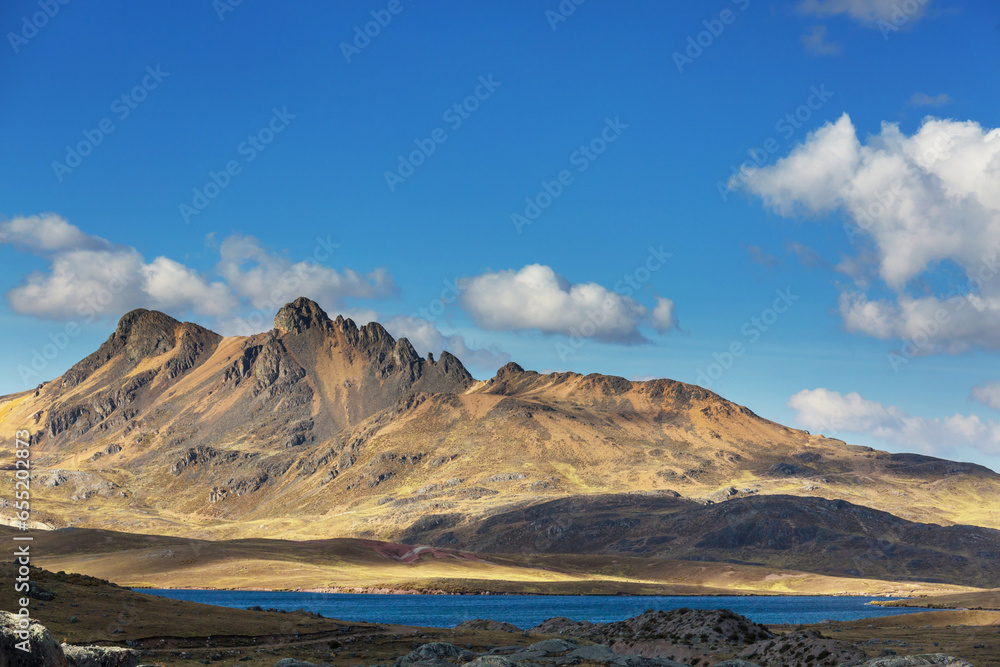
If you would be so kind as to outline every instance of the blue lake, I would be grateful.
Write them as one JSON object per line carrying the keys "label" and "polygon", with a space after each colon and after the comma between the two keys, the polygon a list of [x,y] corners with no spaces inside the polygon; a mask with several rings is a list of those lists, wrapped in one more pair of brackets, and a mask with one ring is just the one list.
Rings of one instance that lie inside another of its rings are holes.
{"label": "blue lake", "polygon": [[804,596],[751,597],[747,596],[688,597],[672,596],[629,597],[621,596],[439,595],[326,594],[322,593],[172,589],[135,589],[136,591],[184,600],[229,607],[244,608],[255,605],[286,610],[304,609],[331,618],[357,622],[372,622],[437,627],[452,627],[467,619],[484,618],[508,622],[522,628],[530,628],[548,618],[559,616],[594,622],[616,621],[640,614],[646,610],[670,610],[684,607],[699,609],[727,608],[761,623],[816,623],[827,619],[845,621],[870,617],[905,614],[923,610],[866,605],[871,600],[893,600],[898,598]]}

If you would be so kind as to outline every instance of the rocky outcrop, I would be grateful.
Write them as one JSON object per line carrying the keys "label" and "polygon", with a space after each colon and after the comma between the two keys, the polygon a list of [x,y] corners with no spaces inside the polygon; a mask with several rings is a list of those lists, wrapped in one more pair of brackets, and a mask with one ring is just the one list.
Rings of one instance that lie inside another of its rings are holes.
{"label": "rocky outcrop", "polygon": [[293,333],[302,333],[311,329],[327,330],[331,328],[332,322],[324,310],[315,302],[303,297],[299,297],[281,308],[276,315],[274,321],[274,327],[280,334]]}
{"label": "rocky outcrop", "polygon": [[551,667],[584,663],[606,665],[617,667],[686,667],[680,663],[665,659],[618,653],[605,645],[582,645],[573,639],[549,639],[526,646],[510,646],[491,649],[488,653],[480,655],[444,642],[424,644],[408,654],[395,659],[394,667],[485,667],[509,667],[515,665],[527,665]]}
{"label": "rocky outcrop", "polygon": [[920,667],[929,666],[952,667],[973,667],[973,664],[964,660],[943,654],[942,653],[908,656],[895,656],[878,658],[852,665],[852,667]]}
{"label": "rocky outcrop", "polygon": [[735,653],[760,640],[769,640],[775,636],[767,628],[728,610],[696,610],[683,608],[669,611],[647,611],[635,617],[612,623],[593,623],[562,618],[549,619],[531,629],[532,633],[561,634],[597,642],[620,654],[631,654],[686,662],[694,657]]}
{"label": "rocky outcrop", "polygon": [[846,664],[853,664],[867,658],[866,653],[846,642],[825,637],[818,630],[799,630],[782,636],[757,642],[741,652],[738,657],[758,664],[762,667],[795,667],[799,666],[830,667]]}
{"label": "rocky outcrop", "polygon": [[47,628],[33,619],[24,618],[6,611],[0,611],[0,665],[24,667],[65,667],[67,663],[62,647],[55,640]]}
{"label": "rocky outcrop", "polygon": [[120,647],[78,646],[63,644],[62,648],[66,658],[68,667],[138,667],[140,660],[138,651]]}
{"label": "rocky outcrop", "polygon": [[0,667],[107,667],[137,667],[139,663],[139,652],[130,649],[115,647],[60,645],[45,626],[32,619],[22,618],[10,612],[0,611]]}
{"label": "rocky outcrop", "polygon": [[64,388],[71,388],[80,384],[106,363],[120,357],[125,363],[119,372],[127,372],[145,358],[162,354],[173,350],[181,335],[186,339],[181,355],[172,368],[175,375],[193,366],[200,353],[215,346],[221,337],[200,326],[188,323],[183,324],[164,313],[139,308],[130,312],[121,317],[115,332],[93,353],[75,365],[63,375],[61,383]]}
{"label": "rocky outcrop", "polygon": [[522,629],[510,623],[485,619],[470,619],[457,624],[456,629],[476,631],[503,632],[518,633],[522,632]]}

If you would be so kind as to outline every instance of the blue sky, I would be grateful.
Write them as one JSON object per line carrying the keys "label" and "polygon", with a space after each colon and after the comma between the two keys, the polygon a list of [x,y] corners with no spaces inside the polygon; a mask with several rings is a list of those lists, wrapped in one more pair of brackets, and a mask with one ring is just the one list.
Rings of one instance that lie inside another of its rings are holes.
{"label": "blue sky", "polygon": [[[301,293],[360,321],[377,320],[424,352],[451,349],[482,379],[511,358],[527,368],[697,381],[769,418],[893,451],[921,451],[1000,467],[1000,367],[1000,277],[987,276],[1000,228],[1000,91],[1000,9],[990,3],[886,0],[726,1],[699,3],[510,2],[495,5],[413,2],[304,3],[295,7],[227,2],[48,4],[33,1],[3,3],[1,26],[0,223],[1,392],[19,391],[56,376],[99,345],[125,310],[150,306],[230,334],[269,328],[276,306]],[[739,165],[755,157],[759,164],[734,181]]]}

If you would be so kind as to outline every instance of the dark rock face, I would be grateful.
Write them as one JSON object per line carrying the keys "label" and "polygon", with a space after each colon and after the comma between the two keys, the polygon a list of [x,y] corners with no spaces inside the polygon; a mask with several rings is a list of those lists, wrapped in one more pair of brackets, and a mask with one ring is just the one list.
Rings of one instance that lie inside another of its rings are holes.
{"label": "dark rock face", "polygon": [[302,333],[310,329],[329,329],[332,323],[326,312],[313,301],[303,297],[299,297],[281,308],[276,315],[274,322],[275,329],[281,334],[290,333]]}
{"label": "dark rock face", "polygon": [[83,382],[95,371],[113,358],[120,356],[127,360],[127,371],[143,359],[172,351],[177,344],[180,331],[192,337],[183,353],[175,363],[174,373],[182,372],[182,368],[193,366],[199,352],[215,345],[221,337],[197,325],[186,323],[182,324],[175,319],[161,312],[137,308],[123,316],[119,322],[115,332],[103,343],[99,349],[75,365],[62,376],[63,388],[72,388]]}

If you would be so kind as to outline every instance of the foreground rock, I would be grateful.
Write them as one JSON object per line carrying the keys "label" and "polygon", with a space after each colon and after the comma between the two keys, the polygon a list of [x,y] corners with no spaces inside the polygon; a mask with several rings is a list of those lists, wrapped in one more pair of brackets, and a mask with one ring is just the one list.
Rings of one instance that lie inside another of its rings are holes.
{"label": "foreground rock", "polygon": [[867,655],[850,643],[824,637],[818,630],[800,630],[772,639],[757,642],[740,653],[738,657],[758,664],[762,667],[784,667],[790,665],[838,666],[845,664],[854,664],[867,659]]}
{"label": "foreground rock", "polygon": [[[0,610],[0,665],[16,665],[26,667],[61,667],[67,665],[63,650],[45,627],[32,619],[23,619],[12,613]],[[18,648],[18,644],[22,645],[25,640],[30,651],[24,652]],[[27,639],[17,633],[27,631]]]}
{"label": "foreground rock", "polygon": [[466,667],[511,667],[515,665],[553,666],[560,665],[574,665],[582,663],[607,665],[615,667],[687,667],[679,663],[665,659],[618,653],[606,645],[582,645],[574,639],[549,639],[527,646],[510,646],[491,649],[488,653],[480,655],[444,642],[424,644],[408,654],[396,659],[393,667],[455,667],[459,665]]}
{"label": "foreground rock", "polygon": [[909,656],[898,656],[878,658],[858,664],[852,667],[918,667],[927,666],[958,667],[974,667],[971,662],[938,653]]}
{"label": "foreground rock", "polygon": [[[113,647],[60,645],[52,636],[47,628],[33,619],[22,619],[14,614],[0,610],[0,667],[15,666],[22,667],[136,667],[140,664],[138,651],[123,648]],[[22,631],[27,631],[27,652],[20,650],[17,645],[25,640],[17,634]]]}
{"label": "foreground rock", "polygon": [[460,623],[454,627],[458,630],[502,632],[521,633],[522,629],[510,623],[485,619],[471,619]]}
{"label": "foreground rock", "polygon": [[581,638],[607,645],[617,653],[672,660],[704,664],[703,659],[735,654],[758,641],[772,639],[776,636],[763,626],[728,610],[698,610],[682,608],[668,611],[648,611],[636,617],[613,623],[593,623],[562,618],[549,619],[531,629],[532,632],[567,635]]}

